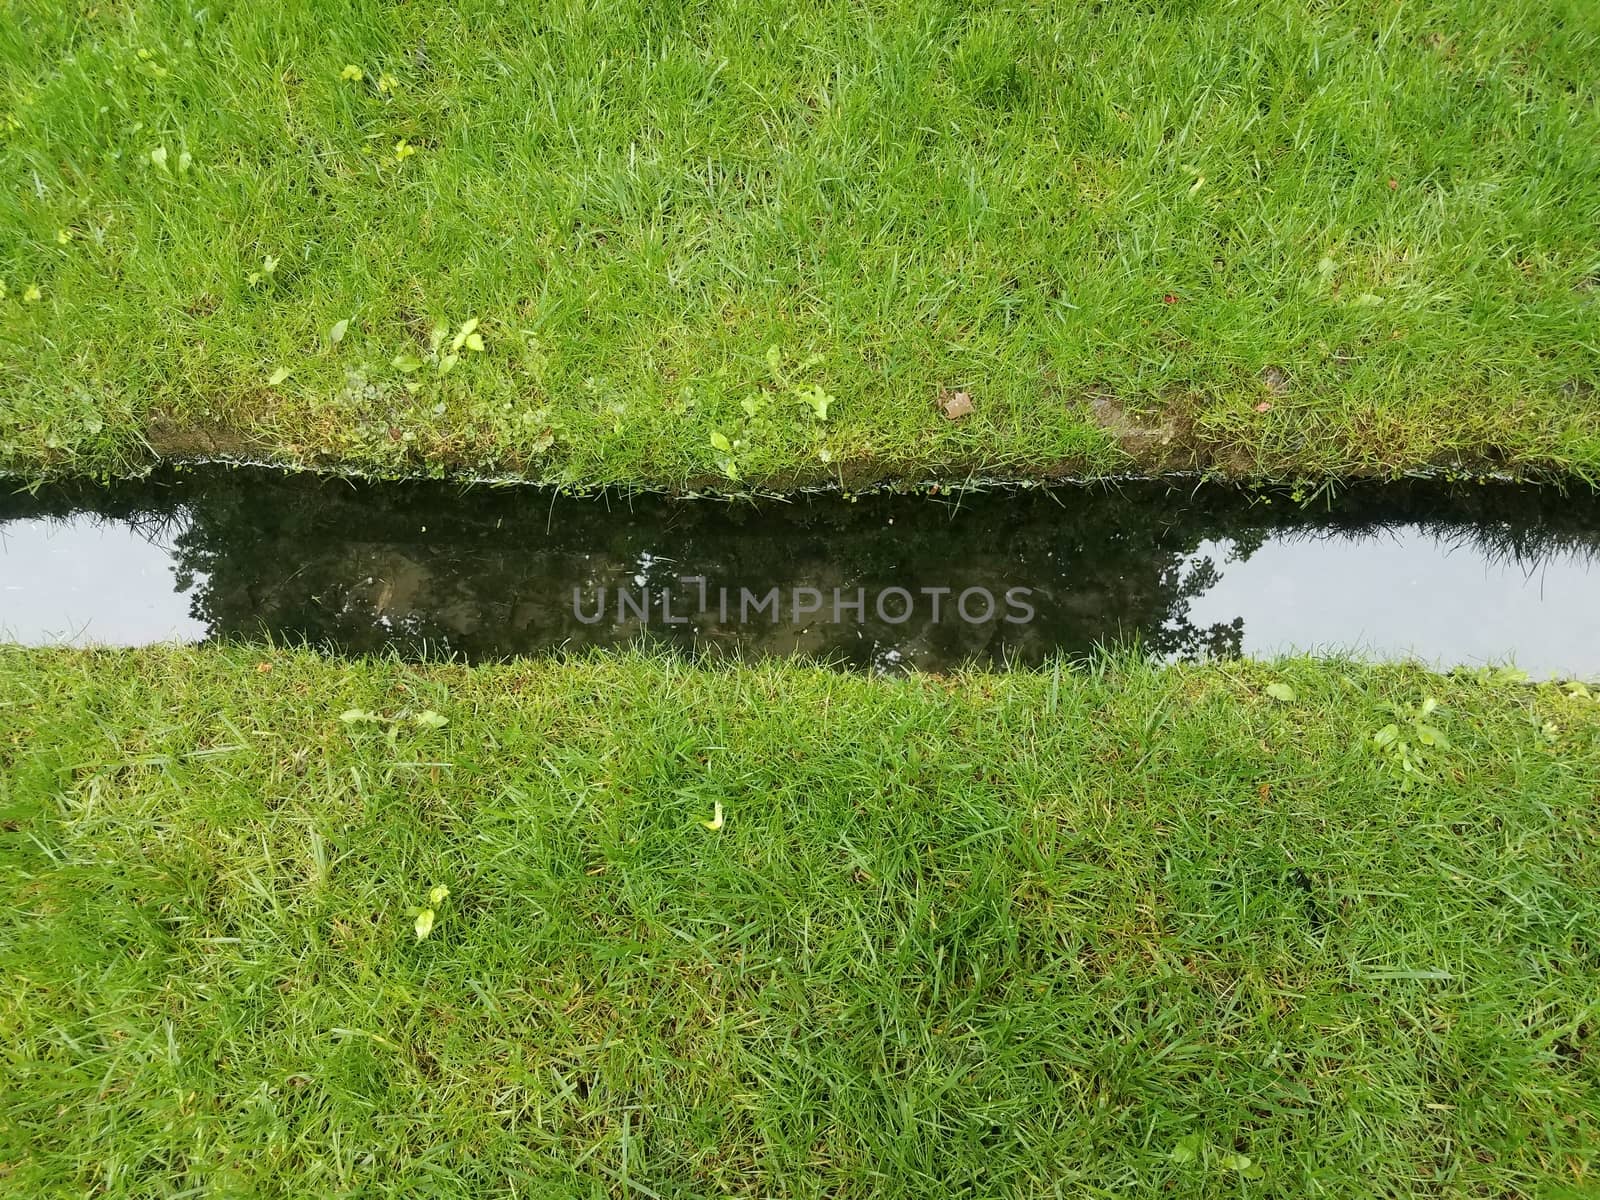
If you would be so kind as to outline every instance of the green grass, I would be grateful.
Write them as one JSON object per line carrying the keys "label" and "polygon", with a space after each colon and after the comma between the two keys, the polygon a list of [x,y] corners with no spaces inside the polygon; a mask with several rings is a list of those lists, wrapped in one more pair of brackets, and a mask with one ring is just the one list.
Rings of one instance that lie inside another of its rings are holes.
{"label": "green grass", "polygon": [[[1559,691],[1329,662],[1157,669],[1114,660],[1080,671],[883,680],[788,665],[708,670],[637,656],[475,668],[325,660],[303,652],[217,649],[85,653],[0,650],[0,1087],[0,1188],[6,1195],[999,1197],[1003,1196],[1592,1197],[1600,1158],[1600,704]],[[1425,778],[1408,786],[1370,734],[1429,695],[1449,745],[1426,750]],[[413,934],[414,911],[434,884],[451,890],[426,941]],[[341,721],[350,708],[402,719],[396,725]],[[406,717],[428,709],[449,718],[438,730]]]}
{"label": "green grass", "polygon": [[[1328,474],[1444,465],[1595,474],[1600,466],[1600,103],[1600,7],[1591,0],[1297,0],[978,6],[936,0],[656,4],[96,3],[6,0],[0,28],[0,462],[17,470],[121,470],[162,455],[226,452],[385,469],[465,467],[557,480],[678,485],[715,479],[775,483],[1200,465],[1232,473]],[[476,318],[485,344],[441,376],[430,331],[450,336]],[[947,422],[940,398],[969,391],[973,415]],[[814,387],[835,398],[820,422],[801,393]]]}

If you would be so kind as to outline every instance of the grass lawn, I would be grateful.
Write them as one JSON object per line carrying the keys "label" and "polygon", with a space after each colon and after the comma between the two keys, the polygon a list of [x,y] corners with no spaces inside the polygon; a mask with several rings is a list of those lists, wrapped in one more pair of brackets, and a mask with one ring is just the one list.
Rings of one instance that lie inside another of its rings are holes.
{"label": "grass lawn", "polygon": [[[1077,671],[883,680],[790,665],[708,669],[637,655],[464,669],[236,648],[101,653],[0,650],[0,1190],[9,1195],[996,1197],[1000,1196],[1593,1197],[1600,1173],[1600,704],[1546,687],[1309,661],[1160,669],[1114,661]],[[1371,737],[1392,721],[1418,757],[1416,776]],[[425,941],[413,926],[433,887],[447,887]]]}
{"label": "grass lawn", "polygon": [[1205,466],[1230,473],[1323,474],[1463,465],[1600,476],[1600,7],[1591,0],[1290,0],[976,6],[933,0],[409,4],[6,0],[0,36],[0,462],[17,470],[121,471],[160,455],[230,453],[391,469],[452,466],[587,483],[792,482]]}

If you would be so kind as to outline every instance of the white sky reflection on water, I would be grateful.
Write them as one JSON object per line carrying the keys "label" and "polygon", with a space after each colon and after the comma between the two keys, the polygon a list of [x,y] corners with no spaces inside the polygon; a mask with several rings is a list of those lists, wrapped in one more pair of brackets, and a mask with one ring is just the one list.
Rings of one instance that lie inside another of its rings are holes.
{"label": "white sky reflection on water", "polygon": [[1600,570],[1575,552],[1552,551],[1531,562],[1492,558],[1470,545],[1452,545],[1409,524],[1364,536],[1273,536],[1244,561],[1232,560],[1233,543],[1226,539],[1204,543],[1193,559],[1210,558],[1221,572],[1221,582],[1192,601],[1190,619],[1199,624],[1243,618],[1245,653],[1259,658],[1292,651],[1350,651],[1364,658],[1392,659],[1412,656],[1438,667],[1514,662],[1532,674],[1600,675]]}
{"label": "white sky reflection on water", "polygon": [[0,638],[31,644],[130,645],[170,641],[194,642],[206,637],[206,626],[190,617],[187,594],[177,593],[170,547],[122,521],[26,519],[0,523]]}

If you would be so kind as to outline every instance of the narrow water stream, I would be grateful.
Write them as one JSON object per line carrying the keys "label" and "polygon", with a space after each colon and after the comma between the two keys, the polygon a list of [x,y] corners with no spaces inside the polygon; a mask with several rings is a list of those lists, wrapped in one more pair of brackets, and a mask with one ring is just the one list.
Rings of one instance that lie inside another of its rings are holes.
{"label": "narrow water stream", "polygon": [[1158,657],[1345,650],[1370,658],[1412,656],[1437,666],[1513,661],[1534,674],[1600,678],[1600,498],[1497,485],[1361,487],[1313,507],[1224,488],[1147,483],[951,496],[816,497],[757,504],[611,494],[586,500],[531,489],[425,483],[356,483],[249,470],[206,470],[98,490],[72,488],[0,495],[0,641],[123,645],[270,636],[355,653],[391,648],[480,659],[653,639],[686,649],[813,655],[876,669],[945,669],[966,662],[1035,664],[1052,654],[1134,641]]}

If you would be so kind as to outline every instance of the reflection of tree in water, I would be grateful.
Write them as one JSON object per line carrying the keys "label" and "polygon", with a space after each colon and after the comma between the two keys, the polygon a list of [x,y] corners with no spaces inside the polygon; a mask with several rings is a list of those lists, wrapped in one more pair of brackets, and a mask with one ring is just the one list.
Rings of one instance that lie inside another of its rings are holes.
{"label": "reflection of tree in water", "polygon": [[[193,613],[219,637],[272,635],[360,652],[395,646],[478,658],[635,641],[641,626],[614,621],[616,589],[672,589],[679,613],[698,593],[680,577],[703,576],[709,588],[779,589],[786,602],[796,587],[868,593],[866,620],[721,621],[715,605],[683,626],[650,621],[649,635],[678,647],[721,648],[754,654],[802,652],[866,665],[940,668],[971,660],[1037,662],[1052,653],[1134,641],[1161,657],[1237,654],[1244,634],[1240,620],[1198,627],[1190,619],[1192,601],[1215,586],[1224,568],[1210,545],[1226,538],[1228,561],[1246,560],[1268,536],[1349,536],[1398,520],[1428,526],[1437,536],[1469,539],[1494,553],[1520,557],[1597,544],[1596,502],[1509,489],[1408,487],[1347,493],[1331,513],[1256,504],[1238,490],[1211,489],[1198,498],[1157,484],[967,495],[958,500],[880,496],[849,503],[831,497],[761,505],[673,501],[652,497],[552,498],[549,493],[440,484],[366,485],[234,470],[97,493],[0,500],[0,518],[88,504],[110,516],[151,520],[181,504],[188,527],[163,531],[193,592]],[[888,588],[951,588],[947,604],[968,587],[984,587],[1000,601],[1008,588],[1032,588],[1036,616],[1030,623],[929,621],[925,605],[904,625],[878,619],[870,598]],[[574,614],[574,588],[588,614],[600,589],[612,600],[606,621],[586,625]]]}
{"label": "reflection of tree in water", "polygon": [[[399,643],[478,658],[563,647],[625,644],[640,637],[639,621],[616,621],[616,591],[671,590],[677,615],[690,608],[688,624],[668,626],[653,610],[648,635],[671,644],[758,654],[799,652],[869,665],[947,666],[970,660],[1037,662],[1057,650],[1136,640],[1160,655],[1237,652],[1242,631],[1236,623],[1197,629],[1187,619],[1187,604],[1216,578],[1216,565],[1190,558],[1209,530],[1177,506],[1095,492],[966,497],[958,505],[922,497],[874,497],[850,505],[833,498],[758,506],[639,497],[581,501],[507,490],[460,491],[432,485],[380,488],[256,477],[248,488],[206,485],[189,496],[192,525],[176,541],[183,570],[195,583],[195,615],[220,635],[271,633],[361,651]],[[738,622],[739,588],[763,595],[776,586],[787,609],[796,588],[816,588],[825,598],[819,616]],[[900,625],[879,618],[872,599],[886,588],[904,588],[919,599],[915,616]],[[961,591],[985,588],[997,599],[997,616],[979,625],[953,618]],[[1031,588],[1036,617],[1026,625],[1005,623],[1004,594],[1011,588]],[[865,619],[831,620],[834,589],[848,600],[865,591]],[[574,613],[574,588],[589,616],[604,588],[607,616],[591,626]],[[949,588],[934,623],[923,588]],[[717,592],[725,586],[732,596],[728,621],[720,620]],[[699,588],[684,577],[707,580],[708,610],[698,614]]]}

